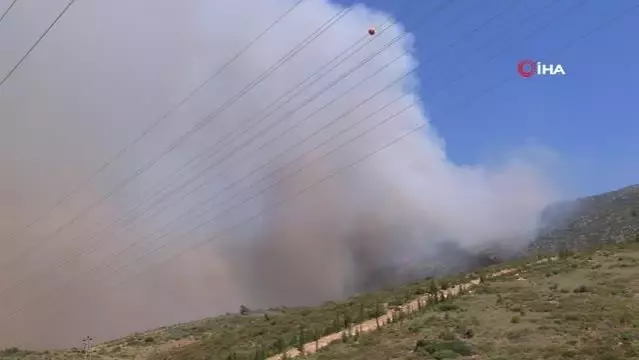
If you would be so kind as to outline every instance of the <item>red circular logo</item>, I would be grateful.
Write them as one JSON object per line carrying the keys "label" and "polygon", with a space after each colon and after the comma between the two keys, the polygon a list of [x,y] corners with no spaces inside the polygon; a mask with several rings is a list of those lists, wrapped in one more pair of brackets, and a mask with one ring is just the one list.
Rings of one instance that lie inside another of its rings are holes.
{"label": "red circular logo", "polygon": [[523,60],[518,63],[517,70],[520,75],[525,78],[529,78],[530,77],[536,73],[536,62],[532,60]]}

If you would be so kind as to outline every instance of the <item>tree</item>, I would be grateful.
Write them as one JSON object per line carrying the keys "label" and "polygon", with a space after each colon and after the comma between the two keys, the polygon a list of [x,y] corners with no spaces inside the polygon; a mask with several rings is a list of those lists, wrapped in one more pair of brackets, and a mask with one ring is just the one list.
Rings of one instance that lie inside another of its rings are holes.
{"label": "tree", "polygon": [[430,282],[429,287],[429,293],[432,294],[437,294],[439,290],[437,284],[433,278]]}
{"label": "tree", "polygon": [[276,341],[274,345],[274,347],[278,353],[280,353],[284,352],[285,348],[286,348],[284,339],[281,337],[279,337]]}
{"label": "tree", "polygon": [[263,360],[266,358],[264,352],[262,348],[258,348],[254,354],[254,360]]}
{"label": "tree", "polygon": [[317,330],[314,330],[313,333],[313,339],[315,342],[315,350],[317,351],[319,348],[319,340],[321,336],[321,331]]}
{"label": "tree", "polygon": [[382,315],[381,308],[379,302],[380,301],[376,301],[375,306],[375,314],[376,328],[379,329],[380,329],[379,317]]}
{"label": "tree", "polygon": [[336,317],[334,321],[333,322],[333,331],[337,331],[341,328],[341,324],[340,313],[338,312],[336,312]]}
{"label": "tree", "polygon": [[349,315],[345,313],[344,316],[344,328],[349,328],[350,324],[352,323],[351,319]]}
{"label": "tree", "polygon": [[240,308],[240,314],[242,315],[246,315],[250,313],[250,309],[244,305],[241,305]]}
{"label": "tree", "polygon": [[442,291],[443,290],[447,290],[449,287],[449,283],[446,281],[442,280],[440,283]]}
{"label": "tree", "polygon": [[298,342],[297,346],[298,350],[302,355],[304,353],[305,335],[304,327],[300,326],[299,331]]}

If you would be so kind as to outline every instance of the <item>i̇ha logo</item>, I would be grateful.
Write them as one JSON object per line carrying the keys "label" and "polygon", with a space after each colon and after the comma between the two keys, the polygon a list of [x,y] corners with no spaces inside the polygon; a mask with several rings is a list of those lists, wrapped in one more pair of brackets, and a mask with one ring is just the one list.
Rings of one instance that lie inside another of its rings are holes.
{"label": "i\u0307ha logo", "polygon": [[567,75],[561,64],[544,64],[540,62],[532,60],[523,60],[518,63],[517,70],[520,75],[525,78],[531,77],[534,75]]}

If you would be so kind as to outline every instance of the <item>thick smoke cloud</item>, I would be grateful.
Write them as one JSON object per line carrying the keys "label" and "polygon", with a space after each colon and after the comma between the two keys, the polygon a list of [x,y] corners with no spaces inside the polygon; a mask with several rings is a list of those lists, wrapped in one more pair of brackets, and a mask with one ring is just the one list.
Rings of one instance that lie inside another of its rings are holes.
{"label": "thick smoke cloud", "polygon": [[[447,159],[444,142],[430,125],[414,88],[418,81],[410,75],[360,106],[355,106],[417,65],[410,34],[296,112],[299,105],[405,30],[397,25],[379,34],[374,41],[248,132],[236,132],[263,116],[266,107],[364,35],[369,26],[386,22],[387,15],[359,5],[209,124],[117,193],[108,193],[165,150],[175,140],[232,97],[343,8],[324,1],[306,1],[198,93],[86,186],[50,213],[47,209],[126,145],[259,34],[292,4],[294,0],[212,1],[108,1],[78,0],[17,72],[0,89],[0,230],[3,238],[0,253],[0,346],[19,345],[39,348],[77,345],[85,334],[102,340],[158,326],[237,310],[241,303],[253,307],[312,304],[389,283],[403,276],[383,269],[441,271],[437,259],[458,265],[467,259],[450,254],[475,253],[497,245],[513,251],[524,245],[536,231],[538,214],[554,197],[541,171],[533,164],[517,158],[497,166],[459,166]],[[0,74],[7,72],[63,7],[66,1],[21,0],[0,26]],[[167,183],[176,189],[216,160],[219,166],[158,204],[141,202]],[[218,154],[204,162],[195,162],[177,176],[170,175],[213,143]],[[419,130],[331,178],[326,177],[420,126]],[[125,215],[143,214],[136,222],[99,232]],[[397,57],[401,57],[350,93],[346,91]],[[195,205],[193,212],[170,226],[165,225]],[[390,120],[383,121],[411,103],[418,104]],[[181,237],[186,231],[208,219],[215,220]],[[42,220],[21,232],[34,217],[44,214]],[[106,196],[110,199],[86,211],[92,204]],[[181,195],[201,184],[201,189],[185,197]],[[207,204],[196,205],[214,194],[220,194]],[[377,111],[403,93],[403,99]],[[167,245],[147,256],[140,256],[162,245]],[[205,246],[192,246],[211,237]]]}

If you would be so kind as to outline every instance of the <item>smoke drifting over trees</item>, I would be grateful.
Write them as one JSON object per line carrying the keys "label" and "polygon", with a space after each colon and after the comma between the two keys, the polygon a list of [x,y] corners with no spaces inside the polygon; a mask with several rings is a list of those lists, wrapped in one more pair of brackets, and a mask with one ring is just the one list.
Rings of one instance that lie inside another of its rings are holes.
{"label": "smoke drifting over trees", "polygon": [[[458,166],[447,158],[444,142],[430,125],[415,88],[417,79],[410,75],[364,103],[359,104],[419,64],[412,54],[412,36],[405,37],[297,111],[293,110],[404,31],[401,25],[377,32],[373,41],[251,130],[239,132],[265,115],[263,109],[363,36],[371,25],[388,22],[387,15],[359,5],[198,132],[101,204],[91,207],[203,119],[225,103],[343,8],[321,0],[304,2],[192,98],[86,186],[27,231],[19,231],[116,154],[263,31],[293,4],[293,0],[211,1],[77,1],[0,91],[0,233],[3,239],[0,254],[0,345],[39,347],[72,346],[88,333],[98,341],[130,332],[230,311],[245,303],[249,308],[316,303],[382,284],[378,270],[429,261],[464,262],[463,258],[446,259],[442,254],[446,246],[473,254],[496,244],[514,250],[526,244],[537,229],[538,214],[555,196],[541,169],[516,157],[500,166]],[[0,26],[0,74],[8,71],[62,9],[66,1],[20,1]],[[149,203],[131,214],[143,214],[134,223],[100,232],[169,182],[176,189],[215,161],[219,165],[160,204]],[[209,161],[195,162],[177,176],[170,175],[210,145],[220,143]],[[354,166],[349,165],[383,147],[419,126],[423,127]],[[398,59],[350,93],[344,92],[401,55]],[[418,104],[385,122],[389,117],[413,102]],[[166,225],[196,205],[195,210],[171,225]],[[202,188],[181,199],[181,195],[201,184]],[[189,229],[211,219],[215,220],[188,233]],[[139,256],[166,244],[148,256]],[[403,93],[402,99],[383,108]]]}

